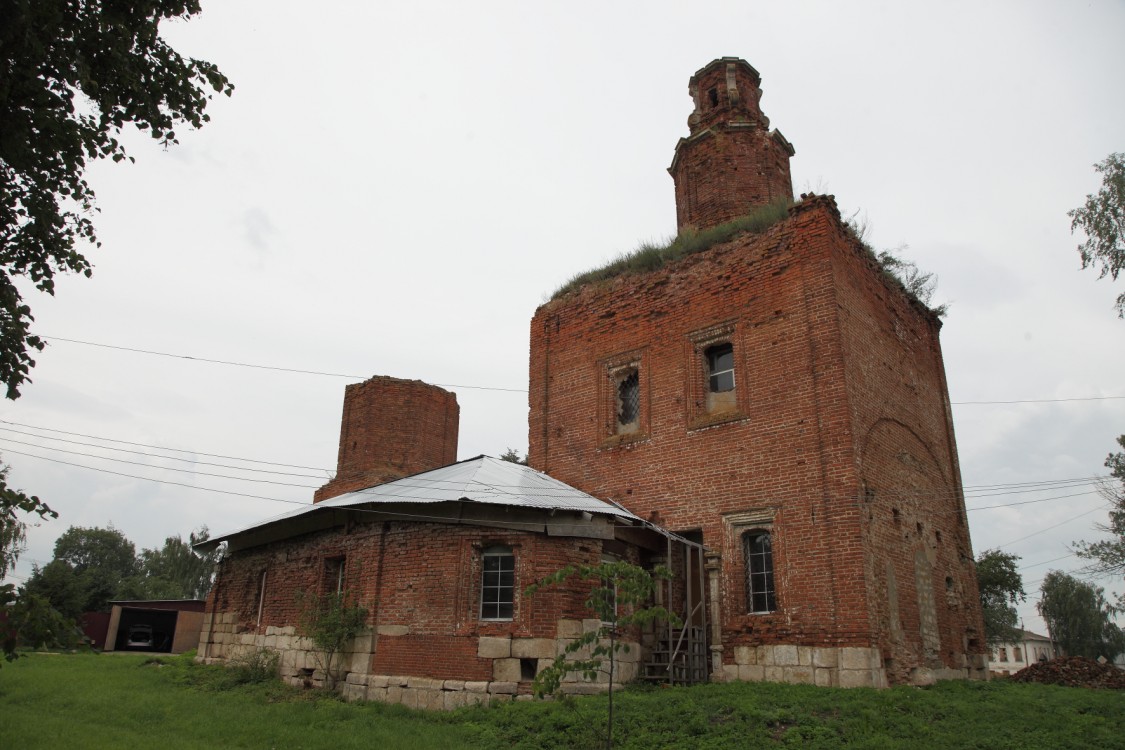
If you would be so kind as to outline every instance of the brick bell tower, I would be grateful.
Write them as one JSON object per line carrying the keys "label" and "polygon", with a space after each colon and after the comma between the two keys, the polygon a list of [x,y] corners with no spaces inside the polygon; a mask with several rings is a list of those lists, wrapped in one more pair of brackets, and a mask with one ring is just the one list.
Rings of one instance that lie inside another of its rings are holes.
{"label": "brick bell tower", "polygon": [[695,107],[688,120],[690,134],[678,142],[669,172],[675,182],[678,228],[705,229],[749,213],[753,208],[777,201],[793,201],[789,159],[796,151],[778,130],[769,130],[769,120],[759,108],[761,76],[750,64],[740,58],[724,57],[713,61],[695,73],[688,83]]}
{"label": "brick bell tower", "polygon": [[313,502],[320,502],[334,497],[454,463],[456,459],[459,425],[459,408],[455,394],[421,381],[377,376],[366,381],[346,386],[343,409],[336,477],[315,492]]}

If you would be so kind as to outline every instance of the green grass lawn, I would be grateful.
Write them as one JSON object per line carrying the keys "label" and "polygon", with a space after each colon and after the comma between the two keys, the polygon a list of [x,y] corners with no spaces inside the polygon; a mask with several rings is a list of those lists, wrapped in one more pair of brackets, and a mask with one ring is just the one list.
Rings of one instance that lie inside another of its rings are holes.
{"label": "green grass lawn", "polygon": [[[195,666],[188,659],[166,657],[153,664],[142,655],[35,655],[0,668],[0,748],[359,748],[591,748],[604,746],[605,697],[517,704],[445,714],[427,714],[379,704],[347,704],[327,695],[286,688],[277,682],[240,684],[227,669]],[[784,747],[817,748],[1081,748],[1125,748],[1125,692],[994,682],[986,683],[948,682],[927,689],[847,690],[748,683],[669,689],[631,689],[616,695],[615,747],[622,749]]]}

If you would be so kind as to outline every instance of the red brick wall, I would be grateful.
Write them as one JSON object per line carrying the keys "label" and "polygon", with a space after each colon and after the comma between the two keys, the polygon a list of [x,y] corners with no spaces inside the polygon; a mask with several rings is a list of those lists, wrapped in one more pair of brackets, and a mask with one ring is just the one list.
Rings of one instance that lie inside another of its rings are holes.
{"label": "red brick wall", "polygon": [[[724,646],[771,643],[877,646],[887,642],[875,564],[896,544],[874,528],[861,499],[864,440],[881,418],[914,424],[933,466],[921,473],[954,497],[959,486],[935,322],[877,274],[846,233],[831,199],[812,199],[793,208],[789,219],[760,236],[744,237],[689,258],[668,269],[590,286],[540,307],[531,325],[529,464],[594,495],[616,499],[640,515],[658,514],[659,522],[674,530],[702,529],[705,545],[722,553],[721,603]],[[964,615],[945,612],[947,574],[966,602],[976,596],[970,565],[950,565],[962,548],[971,557],[966,528],[955,524],[957,503],[938,502],[915,513],[931,536],[941,526],[947,546],[934,573],[943,655],[952,647],[960,654]],[[771,513],[779,611],[769,615],[747,614],[739,527],[723,520],[739,512],[758,518]],[[735,345],[736,391],[734,408],[714,415],[702,403],[702,348],[717,337]],[[637,434],[614,436],[612,371],[624,361],[640,371],[642,414]],[[874,335],[890,316],[889,308],[924,341],[917,349],[903,346],[898,336]],[[899,584],[900,616],[919,618],[912,571]],[[916,394],[887,380],[908,370],[919,374]],[[904,624],[904,639],[913,638],[912,653],[923,653],[918,626]],[[879,477],[889,494],[900,493],[905,476]],[[950,523],[926,520],[932,511]]]}
{"label": "red brick wall", "polygon": [[[956,668],[960,653],[985,653],[973,556],[966,519],[950,408],[939,341],[940,319],[886,283],[871,259],[851,242],[832,255],[845,360],[848,397],[855,437],[855,451],[864,491],[860,508],[869,553],[867,563],[868,601],[892,679],[905,679],[911,665]],[[933,618],[939,646],[896,634],[895,609],[904,633],[918,634],[927,616]],[[927,598],[933,602],[931,612],[923,603]],[[897,603],[889,600],[897,592]]]}
{"label": "red brick wall", "polygon": [[[600,540],[549,537],[528,532],[424,522],[391,521],[384,523],[363,523],[246,550],[235,552],[223,562],[217,584],[208,601],[208,613],[237,612],[241,633],[265,633],[267,627],[297,626],[300,618],[300,591],[334,591],[335,581],[325,577],[326,559],[344,557],[346,588],[369,611],[369,626],[408,626],[409,634],[380,636],[372,667],[375,673],[469,680],[492,680],[492,660],[477,658],[478,635],[542,638],[556,638],[558,619],[590,617],[583,604],[587,592],[580,586],[553,587],[529,597],[522,592],[529,584],[569,564],[598,564],[603,546]],[[481,550],[496,543],[512,547],[516,558],[515,612],[513,621],[487,622],[479,620]],[[257,619],[261,573],[268,575],[260,625]]]}
{"label": "red brick wall", "polygon": [[759,74],[744,61],[724,57],[713,62],[696,73],[688,83],[696,107],[689,119],[690,135],[679,142],[670,172],[675,182],[678,226],[702,229],[742,216],[755,207],[777,201],[792,201],[792,191],[789,158],[795,151],[779,133],[769,131],[769,121],[759,107],[761,94]]}
{"label": "red brick wall", "polygon": [[456,462],[459,419],[459,408],[454,394],[420,381],[377,376],[362,383],[348,385],[345,390],[337,473],[333,480],[315,492],[315,502]]}

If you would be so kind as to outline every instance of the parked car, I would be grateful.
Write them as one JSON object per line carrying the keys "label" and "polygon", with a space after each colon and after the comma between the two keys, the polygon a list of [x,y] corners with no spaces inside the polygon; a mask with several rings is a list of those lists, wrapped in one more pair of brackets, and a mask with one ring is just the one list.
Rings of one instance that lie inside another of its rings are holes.
{"label": "parked car", "polygon": [[151,626],[146,624],[137,624],[129,627],[126,640],[125,647],[130,649],[145,650],[151,650],[154,646],[154,634]]}

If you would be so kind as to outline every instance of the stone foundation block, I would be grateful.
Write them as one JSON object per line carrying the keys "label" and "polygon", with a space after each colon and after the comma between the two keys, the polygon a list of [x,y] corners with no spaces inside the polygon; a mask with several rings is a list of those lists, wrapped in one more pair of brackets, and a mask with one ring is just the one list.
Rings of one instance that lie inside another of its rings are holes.
{"label": "stone foundation block", "polygon": [[442,692],[442,709],[447,710],[453,710],[464,706],[469,705],[468,694],[462,691],[447,691]]}
{"label": "stone foundation block", "polygon": [[868,669],[864,670],[841,669],[838,673],[839,682],[839,686],[844,688],[861,687],[874,687],[875,683],[872,671]]}
{"label": "stone foundation block", "polygon": [[519,638],[511,640],[511,656],[515,658],[549,658],[555,656],[556,643],[555,639],[527,638]]}
{"label": "stone foundation block", "polygon": [[457,695],[463,696],[466,705],[483,705],[487,706],[489,703],[490,694],[486,692],[474,692],[466,691]]}
{"label": "stone foundation block", "polygon": [[734,660],[736,665],[753,665],[758,663],[757,652],[757,648],[750,646],[736,646],[734,649]]}
{"label": "stone foundation block", "polygon": [[508,658],[512,656],[511,643],[511,639],[507,638],[482,636],[478,640],[478,657],[495,659],[502,658]]}
{"label": "stone foundation block", "polygon": [[843,670],[869,670],[873,667],[882,666],[873,662],[873,657],[878,658],[873,649],[858,647],[844,647],[840,649],[839,662],[839,667]]}
{"label": "stone foundation block", "polygon": [[518,682],[504,681],[494,681],[489,684],[488,693],[495,695],[513,695],[517,692],[518,686]]}
{"label": "stone foundation block", "polygon": [[510,682],[519,682],[522,677],[520,660],[513,658],[493,659],[493,679],[497,681]]}
{"label": "stone foundation block", "polygon": [[351,702],[367,700],[367,686],[361,685],[346,683],[341,687],[341,694],[345,701]]}
{"label": "stone foundation block", "polygon": [[784,682],[791,684],[814,684],[814,675],[812,666],[799,666],[795,667],[784,667]]}
{"label": "stone foundation block", "polygon": [[441,688],[446,691],[463,691],[465,688],[465,681],[461,680],[443,680]]}
{"label": "stone foundation block", "polygon": [[480,693],[486,693],[488,690],[489,683],[482,681],[466,681],[463,689],[467,692]]}
{"label": "stone foundation block", "polygon": [[835,648],[813,648],[812,662],[813,666],[819,668],[834,668],[838,666],[839,660],[839,651]]}
{"label": "stone foundation block", "polygon": [[779,666],[795,666],[799,664],[798,651],[798,647],[790,645],[778,645],[772,647],[772,664]]}
{"label": "stone foundation block", "polygon": [[736,666],[735,678],[742,681],[759,682],[765,680],[765,667],[761,665],[751,664]]}
{"label": "stone foundation block", "polygon": [[402,636],[410,634],[410,627],[407,625],[388,625],[379,625],[376,630],[377,635],[398,636]]}
{"label": "stone foundation block", "polygon": [[561,619],[557,621],[557,637],[563,639],[573,639],[581,636],[583,632],[582,627],[582,621],[571,619]]}

